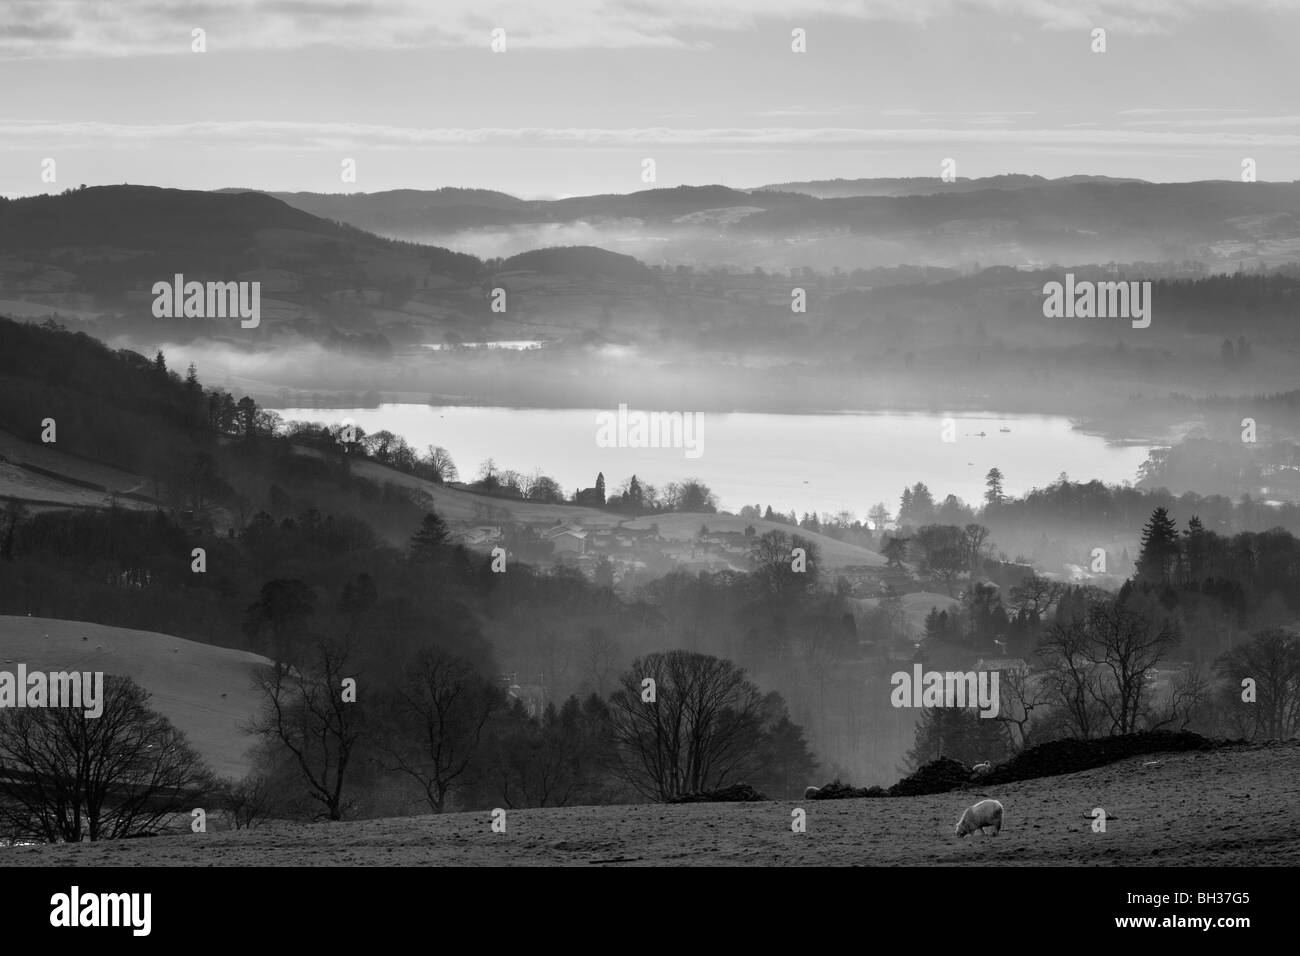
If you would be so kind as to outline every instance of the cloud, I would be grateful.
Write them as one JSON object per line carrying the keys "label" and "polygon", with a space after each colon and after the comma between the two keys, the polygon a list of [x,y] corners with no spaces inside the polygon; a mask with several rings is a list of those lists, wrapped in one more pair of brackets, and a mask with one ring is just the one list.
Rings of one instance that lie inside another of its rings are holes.
{"label": "cloud", "polygon": [[1038,111],[1000,110],[962,111],[922,111],[914,109],[902,108],[881,111],[883,116],[896,119],[913,120],[919,124],[940,123],[956,123],[968,126],[1006,126],[1019,122],[1018,117],[1038,115]]}
{"label": "cloud", "polygon": [[189,53],[192,29],[205,29],[209,52],[245,50],[285,50],[321,46],[355,49],[488,48],[491,29],[504,28],[509,49],[653,48],[710,50],[714,35],[744,33],[766,25],[815,27],[847,22],[895,22],[927,26],[968,14],[1011,19],[1016,29],[1085,30],[1100,25],[1129,35],[1168,32],[1180,23],[1210,14],[1295,11],[1294,0],[705,0],[436,0],[208,0],[204,3],[165,0],[5,0],[6,25],[0,25],[0,58]]}
{"label": "cloud", "polygon": [[128,149],[228,147],[255,150],[329,151],[477,147],[544,148],[824,148],[870,146],[936,145],[1215,147],[1300,147],[1300,132],[1264,131],[1300,125],[1300,117],[1272,117],[1224,130],[1037,128],[997,129],[985,128],[782,126],[693,128],[667,126],[616,128],[553,127],[481,128],[415,127],[370,124],[257,121],[201,122],[174,124],[123,124],[96,122],[0,121],[0,150]]}
{"label": "cloud", "polygon": [[1173,128],[1229,128],[1254,129],[1300,127],[1300,114],[1279,116],[1229,117],[1193,119],[1170,119],[1127,121],[1122,125],[1135,126]]}
{"label": "cloud", "polygon": [[816,108],[797,106],[790,106],[759,111],[755,111],[752,115],[770,118],[790,118],[819,116],[840,115],[852,110],[848,107],[836,107]]}
{"label": "cloud", "polygon": [[1243,108],[1223,108],[1182,107],[1178,108],[1135,108],[1119,111],[1117,115],[1153,115],[1197,113],[1243,113],[1247,111]]}

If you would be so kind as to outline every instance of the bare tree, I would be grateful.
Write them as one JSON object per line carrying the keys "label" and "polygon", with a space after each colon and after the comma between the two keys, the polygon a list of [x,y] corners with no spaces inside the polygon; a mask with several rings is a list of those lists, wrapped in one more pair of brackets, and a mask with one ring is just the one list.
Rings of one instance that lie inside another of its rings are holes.
{"label": "bare tree", "polygon": [[1048,629],[1039,645],[1039,654],[1045,665],[1044,681],[1049,688],[1053,704],[1058,706],[1067,725],[1075,737],[1086,738],[1094,736],[1100,717],[1095,701],[1095,692],[1100,679],[1087,651],[1089,640],[1082,620],[1055,623]]}
{"label": "bare tree", "polygon": [[1043,711],[1050,705],[1053,695],[1048,681],[1041,675],[1032,674],[1027,670],[1014,669],[1000,672],[1000,689],[1001,701],[996,719],[1006,724],[1012,748],[1017,753],[1029,748],[1033,734],[1034,710]]}
{"label": "bare tree", "polygon": [[1106,678],[1100,686],[1097,701],[1109,719],[1112,734],[1128,734],[1138,730],[1147,717],[1148,676],[1163,657],[1179,640],[1176,628],[1168,621],[1154,622],[1118,601],[1103,601],[1090,606],[1085,619],[1093,662],[1101,668]]}
{"label": "bare tree", "polygon": [[1087,737],[1103,731],[1112,734],[1132,734],[1150,722],[1148,677],[1170,648],[1178,642],[1177,630],[1169,621],[1155,622],[1111,596],[1093,600],[1081,617],[1051,625],[1038,649],[1047,666],[1047,679],[1077,735]]}
{"label": "bare tree", "polygon": [[965,524],[964,531],[966,542],[968,568],[971,574],[977,574],[986,549],[986,543],[990,533],[988,528],[977,523]]}
{"label": "bare tree", "polygon": [[104,680],[102,714],[89,718],[81,708],[59,707],[11,709],[0,717],[0,822],[10,837],[54,842],[121,838],[158,830],[167,818],[201,804],[216,782],[180,730],[148,707],[149,694],[129,678],[110,676]]}
{"label": "bare tree", "polygon": [[428,445],[426,461],[436,474],[436,480],[442,482],[455,482],[459,480],[458,471],[450,454],[446,449],[439,446]]}
{"label": "bare tree", "polygon": [[1009,607],[1017,612],[1027,611],[1039,617],[1047,613],[1059,600],[1064,589],[1061,584],[1036,573],[1031,573],[1028,577],[1024,578],[1020,584],[1012,587],[1009,593]]}
{"label": "bare tree", "polygon": [[[611,697],[611,727],[617,750],[616,770],[632,786],[644,795],[660,800],[716,788],[753,769],[752,759],[762,732],[763,698],[757,687],[745,677],[745,672],[730,661],[692,652],[677,650],[637,659],[621,679],[621,686]],[[647,678],[654,680],[655,701],[643,700]]]}
{"label": "bare tree", "polygon": [[493,714],[504,707],[504,695],[498,687],[478,673],[469,662],[436,648],[426,648],[418,654],[401,684],[385,697],[382,709],[385,717],[373,737],[376,745],[391,761],[390,769],[406,775],[417,782],[434,813],[443,813],[449,793],[470,767],[478,753],[486,725]]}
{"label": "bare tree", "polygon": [[1158,711],[1151,716],[1150,729],[1172,726],[1179,730],[1185,730],[1202,717],[1210,704],[1212,687],[1211,683],[1201,668],[1193,668],[1180,674],[1173,680],[1169,694]]}
{"label": "bare tree", "polygon": [[307,785],[309,797],[322,806],[326,819],[341,820],[345,809],[343,794],[349,764],[361,735],[359,704],[344,700],[343,680],[357,677],[349,668],[350,645],[347,641],[337,643],[318,637],[308,651],[308,659],[299,668],[274,665],[263,668],[257,676],[257,685],[264,698],[264,711],[252,724],[251,731],[291,753]]}
{"label": "bare tree", "polygon": [[[1228,685],[1224,689],[1227,711],[1238,727],[1249,732],[1250,737],[1285,738],[1300,734],[1300,638],[1286,629],[1274,628],[1257,633],[1251,642],[1238,646],[1218,659],[1217,669]],[[1247,678],[1254,682],[1255,698],[1253,704],[1242,701],[1243,683]]]}
{"label": "bare tree", "polygon": [[274,806],[274,791],[270,778],[263,773],[254,770],[238,781],[228,781],[223,785],[220,796],[220,805],[235,830],[251,828],[266,820]]}

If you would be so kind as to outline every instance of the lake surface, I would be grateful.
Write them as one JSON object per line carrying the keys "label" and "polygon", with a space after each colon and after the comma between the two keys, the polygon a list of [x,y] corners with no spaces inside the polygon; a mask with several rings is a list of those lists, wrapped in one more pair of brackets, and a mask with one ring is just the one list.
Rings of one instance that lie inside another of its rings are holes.
{"label": "lake surface", "polygon": [[[482,462],[492,457],[498,468],[531,474],[537,469],[559,481],[565,493],[593,485],[600,471],[611,494],[632,474],[659,487],[671,481],[699,478],[719,496],[722,508],[735,512],[746,504],[770,505],[777,511],[853,512],[861,519],[876,501],[896,513],[903,488],[924,480],[938,503],[951,492],[971,504],[982,499],[985,473],[996,465],[1004,474],[1004,492],[1013,495],[1050,484],[1064,471],[1073,480],[1133,481],[1153,445],[1109,445],[1104,439],[1074,430],[1067,418],[1048,416],[949,415],[888,413],[800,414],[736,413],[702,415],[698,457],[687,457],[687,448],[601,447],[597,444],[598,414],[613,415],[617,410],[529,409],[392,404],[370,409],[276,409],[286,421],[354,422],[368,433],[388,429],[422,451],[430,444],[445,447],[456,461],[462,481],[475,480]],[[954,442],[942,441],[945,419],[952,419]]]}

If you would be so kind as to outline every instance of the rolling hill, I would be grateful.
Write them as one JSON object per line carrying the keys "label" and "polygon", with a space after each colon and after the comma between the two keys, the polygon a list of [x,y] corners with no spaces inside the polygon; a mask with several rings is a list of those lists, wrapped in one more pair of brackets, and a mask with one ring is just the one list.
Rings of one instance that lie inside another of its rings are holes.
{"label": "rolling hill", "polygon": [[[909,243],[926,237],[934,251],[954,255],[966,248],[984,248],[983,262],[1003,262],[999,249],[1020,252],[1005,264],[1033,261],[1120,262],[1129,248],[1154,261],[1175,258],[1175,246],[1208,262],[1224,255],[1211,244],[1235,241],[1267,241],[1275,245],[1300,237],[1300,183],[1209,181],[1185,183],[1159,183],[1099,176],[1071,176],[1054,179],[1020,174],[945,182],[934,177],[793,182],[742,190],[716,185],[650,189],[632,193],[527,201],[493,193],[491,203],[468,195],[454,202],[441,191],[372,195],[273,194],[298,208],[398,238],[458,235],[465,231],[566,223],[606,224],[611,241],[620,235],[620,222],[654,228],[655,241],[747,243],[759,237],[816,242],[830,231],[849,231],[838,239],[909,240],[905,246],[856,249],[865,267],[932,261]],[[721,251],[687,243],[679,248],[710,259]]]}
{"label": "rolling hill", "polygon": [[603,276],[637,282],[652,282],[655,278],[654,273],[638,260],[632,257],[588,246],[558,247],[530,251],[507,259],[500,266],[500,272],[533,270],[549,274],[565,274],[587,278]]}
{"label": "rolling hill", "polygon": [[0,615],[0,668],[12,671],[19,661],[31,670],[82,670],[129,676],[151,693],[150,705],[178,727],[219,776],[240,778],[249,770],[248,750],[255,740],[242,729],[260,707],[251,681],[256,667],[270,662],[256,654],[208,645],[158,633],[66,620]]}
{"label": "rolling hill", "polygon": [[[743,533],[751,525],[759,535],[773,530],[797,534],[816,543],[820,549],[823,566],[828,571],[845,567],[882,567],[886,560],[876,552],[817,533],[775,522],[708,513],[663,513],[632,519],[604,510],[576,505],[554,504],[488,496],[419,478],[370,461],[359,461],[352,465],[353,473],[380,483],[389,482],[420,490],[429,496],[433,507],[445,520],[455,523],[506,521],[528,524],[570,523],[587,528],[625,527],[644,531],[657,524],[661,537],[667,541],[686,542],[694,538],[702,524],[715,532]],[[310,450],[299,448],[302,453],[313,454]],[[927,603],[921,617],[930,609]]]}
{"label": "rolling hill", "polygon": [[138,508],[151,507],[147,500],[148,482],[144,477],[62,452],[56,446],[28,442],[0,429],[0,498],[26,502],[33,506],[106,507],[115,502],[118,506]]}
{"label": "rolling hill", "polygon": [[668,513],[642,517],[625,523],[631,529],[644,530],[657,524],[660,536],[668,540],[685,542],[693,539],[702,525],[707,525],[711,532],[743,533],[747,527],[752,526],[758,536],[773,530],[798,535],[815,543],[820,550],[822,568],[828,571],[851,566],[882,567],[886,562],[882,556],[865,548],[839,541],[828,536],[776,522],[705,513]]}
{"label": "rolling hill", "polygon": [[942,192],[967,192],[988,189],[1020,189],[1040,186],[1053,182],[1139,183],[1144,181],[1100,176],[1072,176],[1053,180],[1037,175],[1006,174],[979,178],[957,177],[949,183],[938,177],[916,177],[839,179],[778,183],[758,187],[757,192],[781,192],[801,194],[823,199],[862,196],[893,196],[924,195]]}
{"label": "rolling hill", "polygon": [[[508,810],[506,833],[492,833],[488,811],[310,825],[270,824],[251,830],[179,834],[151,840],[16,847],[5,851],[4,864],[19,866],[188,865],[251,866],[695,866],[1159,866],[1296,866],[1300,861],[1300,745],[1293,741],[1278,746],[1258,745],[1165,755],[1153,767],[1145,756],[1077,773],[929,796],[806,802],[807,833],[792,834],[789,813],[799,802],[715,803]],[[956,839],[952,827],[963,809],[981,795],[1000,799],[1007,812],[1000,836]],[[1087,813],[1099,805],[1111,816],[1105,833],[1094,833]],[[1233,806],[1230,816],[1206,819],[1205,806]]]}
{"label": "rolling hill", "polygon": [[[224,193],[125,185],[91,188],[0,202],[0,286],[6,299],[57,304],[74,295],[81,312],[114,314],[113,331],[140,329],[157,335],[160,321],[152,316],[153,283],[181,274],[189,281],[260,281],[270,326],[292,326],[298,334],[307,334],[330,320],[330,295],[367,288],[383,290],[390,299],[410,293],[431,278],[463,288],[474,281],[483,265],[477,258],[435,247],[413,247],[304,212],[262,192]],[[168,336],[230,333],[216,319],[169,321]],[[370,331],[364,323],[340,323],[348,332]]]}

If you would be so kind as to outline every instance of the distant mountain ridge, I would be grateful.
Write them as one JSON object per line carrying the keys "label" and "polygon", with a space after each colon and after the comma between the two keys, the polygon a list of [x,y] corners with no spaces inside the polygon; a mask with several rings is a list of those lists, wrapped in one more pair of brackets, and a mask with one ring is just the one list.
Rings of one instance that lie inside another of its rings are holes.
{"label": "distant mountain ridge", "polygon": [[53,247],[88,246],[116,246],[158,253],[179,248],[219,247],[229,249],[254,241],[257,231],[270,228],[293,230],[323,237],[342,238],[348,231],[336,223],[322,220],[260,191],[218,193],[134,185],[88,187],[55,195],[32,196],[0,203],[0,249],[23,251]]}
{"label": "distant mountain ridge", "polygon": [[867,196],[901,196],[930,194],[942,191],[953,192],[967,192],[988,189],[1018,189],[1043,186],[1054,183],[1147,183],[1139,179],[1125,179],[1102,176],[1078,175],[1053,179],[1027,174],[1002,174],[989,177],[974,178],[958,177],[949,183],[938,177],[901,177],[819,180],[779,183],[756,187],[757,192],[775,191],[808,195],[817,198],[837,198]]}
{"label": "distant mountain ridge", "polygon": [[[885,304],[905,294],[886,287],[916,284],[905,296],[931,302],[930,317],[958,323],[957,289],[930,290],[932,280],[993,268],[1011,270],[975,280],[1011,296],[1001,307],[1021,316],[1033,291],[1030,273],[1129,262],[1148,274],[1171,274],[1158,264],[1203,263],[1215,272],[1252,272],[1295,260],[1300,252],[1300,184],[1212,182],[1162,184],[1073,177],[1048,182],[1010,176],[1012,187],[824,199],[775,189],[751,192],[720,186],[680,187],[551,201],[523,200],[490,191],[458,189],[343,195],[206,192],[123,185],[0,201],[1,298],[15,303],[14,314],[65,316],[123,334],[158,335],[151,288],[181,272],[187,281],[259,281],[265,320],[256,336],[221,318],[168,322],[167,336],[216,336],[241,347],[279,334],[386,360],[395,352],[489,341],[605,342],[657,341],[676,334],[714,343],[738,334],[775,343],[775,316],[788,311],[792,269],[827,277],[815,291],[822,319],[798,339],[801,347],[832,350],[835,340],[865,335],[863,296]],[[419,222],[418,237],[381,236],[357,224],[372,212],[399,209]],[[509,292],[510,310],[493,309],[497,287]],[[494,225],[477,229],[463,225],[486,214]],[[293,206],[291,201],[308,202],[327,216]]]}
{"label": "distant mountain ridge", "polygon": [[[0,202],[0,299],[47,308],[46,314],[101,324],[105,334],[157,335],[160,321],[152,312],[155,285],[181,274],[186,282],[257,282],[265,321],[254,336],[239,335],[241,325],[210,316],[168,320],[166,334],[182,340],[205,335],[242,343],[283,334],[385,359],[397,348],[436,343],[535,337],[538,331],[514,321],[527,315],[493,312],[488,293],[501,282],[514,294],[524,288],[613,296],[655,284],[655,272],[632,256],[580,243],[551,244],[513,256],[487,259],[439,246],[391,239],[296,208],[269,194],[234,190],[211,192],[124,185],[78,189]],[[457,202],[467,191],[444,191],[427,198],[431,204]],[[512,198],[478,191],[477,199],[510,205]],[[400,206],[403,196],[385,195],[376,205]]]}
{"label": "distant mountain ridge", "polygon": [[[1010,174],[945,183],[937,177],[790,182],[743,190],[720,185],[684,186],[552,200],[522,200],[492,191],[449,190],[343,195],[276,193],[275,197],[300,210],[393,238],[472,249],[485,258],[522,252],[530,246],[622,244],[622,249],[650,262],[739,263],[735,245],[760,240],[782,243],[786,249],[747,264],[782,269],[811,263],[792,260],[792,239],[823,244],[836,236],[869,243],[859,249],[806,252],[827,268],[879,267],[906,263],[951,266],[977,261],[1009,265],[1060,261],[1215,260],[1257,254],[1274,263],[1291,256],[1289,244],[1300,240],[1300,183],[1214,181],[1172,183],[1083,175],[1058,178]],[[517,229],[521,242],[500,241]]]}

